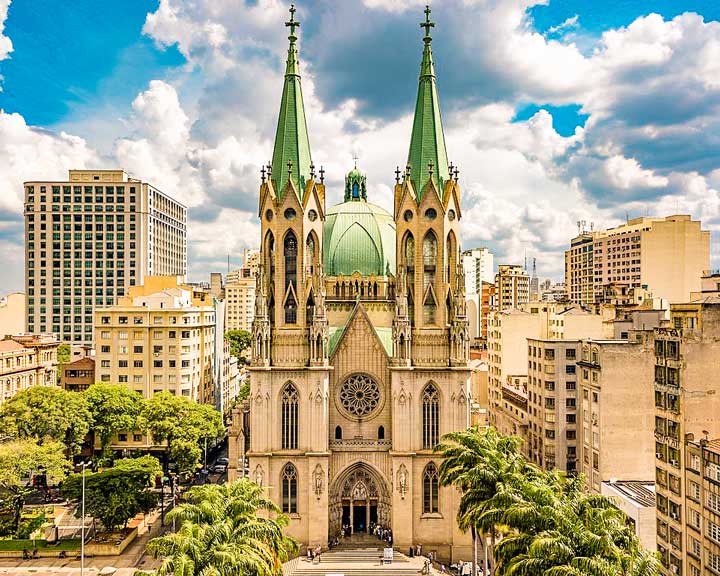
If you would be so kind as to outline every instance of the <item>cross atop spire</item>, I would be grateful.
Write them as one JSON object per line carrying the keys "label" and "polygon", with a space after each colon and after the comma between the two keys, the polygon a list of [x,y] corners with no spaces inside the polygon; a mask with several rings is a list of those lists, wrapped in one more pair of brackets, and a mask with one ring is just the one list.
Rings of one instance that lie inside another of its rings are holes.
{"label": "cross atop spire", "polygon": [[289,40],[293,42],[298,39],[295,33],[295,29],[300,27],[300,22],[295,20],[296,9],[294,4],[292,4],[289,10],[290,14],[290,20],[284,24],[290,28],[290,33]]}
{"label": "cross atop spire", "polygon": [[430,33],[431,28],[435,27],[435,23],[430,20],[431,9],[429,5],[427,5],[424,11],[426,18],[425,22],[420,23],[420,27],[425,28],[425,35],[424,39],[425,43],[430,43],[432,40]]}
{"label": "cross atop spire", "polygon": [[358,153],[354,153],[353,157],[354,163],[354,168],[357,169],[357,165],[359,158],[360,157],[356,154]]}

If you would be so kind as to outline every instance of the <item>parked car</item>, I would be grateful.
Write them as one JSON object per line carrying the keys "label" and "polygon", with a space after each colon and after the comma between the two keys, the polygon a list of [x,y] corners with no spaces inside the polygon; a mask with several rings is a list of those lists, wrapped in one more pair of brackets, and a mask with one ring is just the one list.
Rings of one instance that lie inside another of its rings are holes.
{"label": "parked car", "polygon": [[226,466],[230,463],[229,462],[228,458],[224,457],[217,458],[216,463],[217,464],[221,464]]}
{"label": "parked car", "polygon": [[211,468],[211,472],[216,473],[225,473],[227,470],[227,464],[215,463]]}

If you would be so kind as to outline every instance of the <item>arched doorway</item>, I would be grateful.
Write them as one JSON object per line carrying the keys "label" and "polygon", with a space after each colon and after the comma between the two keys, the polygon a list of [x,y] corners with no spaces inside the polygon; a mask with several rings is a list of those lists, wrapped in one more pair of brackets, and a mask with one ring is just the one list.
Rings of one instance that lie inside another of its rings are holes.
{"label": "arched doorway", "polygon": [[390,494],[385,481],[375,469],[364,463],[357,463],[347,468],[333,481],[330,493],[329,527],[331,539],[339,534],[342,526],[352,526],[352,533],[367,532],[368,526],[372,523],[389,526],[391,518],[391,505]]}

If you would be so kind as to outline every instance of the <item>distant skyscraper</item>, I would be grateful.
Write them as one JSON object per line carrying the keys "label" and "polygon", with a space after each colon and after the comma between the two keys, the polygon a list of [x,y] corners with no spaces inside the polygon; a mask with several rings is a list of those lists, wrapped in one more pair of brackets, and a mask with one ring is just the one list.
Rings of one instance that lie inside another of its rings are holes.
{"label": "distant skyscraper", "polygon": [[494,283],[494,258],[492,252],[486,247],[482,247],[464,251],[462,256],[465,275],[465,289],[467,295],[480,294],[483,282]]}
{"label": "distant skyscraper", "polygon": [[130,177],[123,170],[70,170],[68,180],[52,182],[29,181],[25,183],[25,213],[27,328],[29,332],[54,332],[65,342],[90,342],[93,337],[93,307],[112,305],[117,297],[126,294],[128,287],[143,283],[146,275],[172,275],[185,276],[187,269],[186,207],[147,183]]}

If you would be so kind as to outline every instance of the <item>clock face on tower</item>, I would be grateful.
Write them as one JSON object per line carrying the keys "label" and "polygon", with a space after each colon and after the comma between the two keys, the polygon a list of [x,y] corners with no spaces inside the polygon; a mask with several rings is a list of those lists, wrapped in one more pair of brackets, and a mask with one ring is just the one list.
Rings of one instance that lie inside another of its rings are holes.
{"label": "clock face on tower", "polygon": [[368,416],[375,412],[381,401],[381,395],[379,387],[376,381],[366,374],[354,374],[347,378],[340,387],[339,394],[339,402],[343,409],[351,416],[357,418],[363,418]]}

